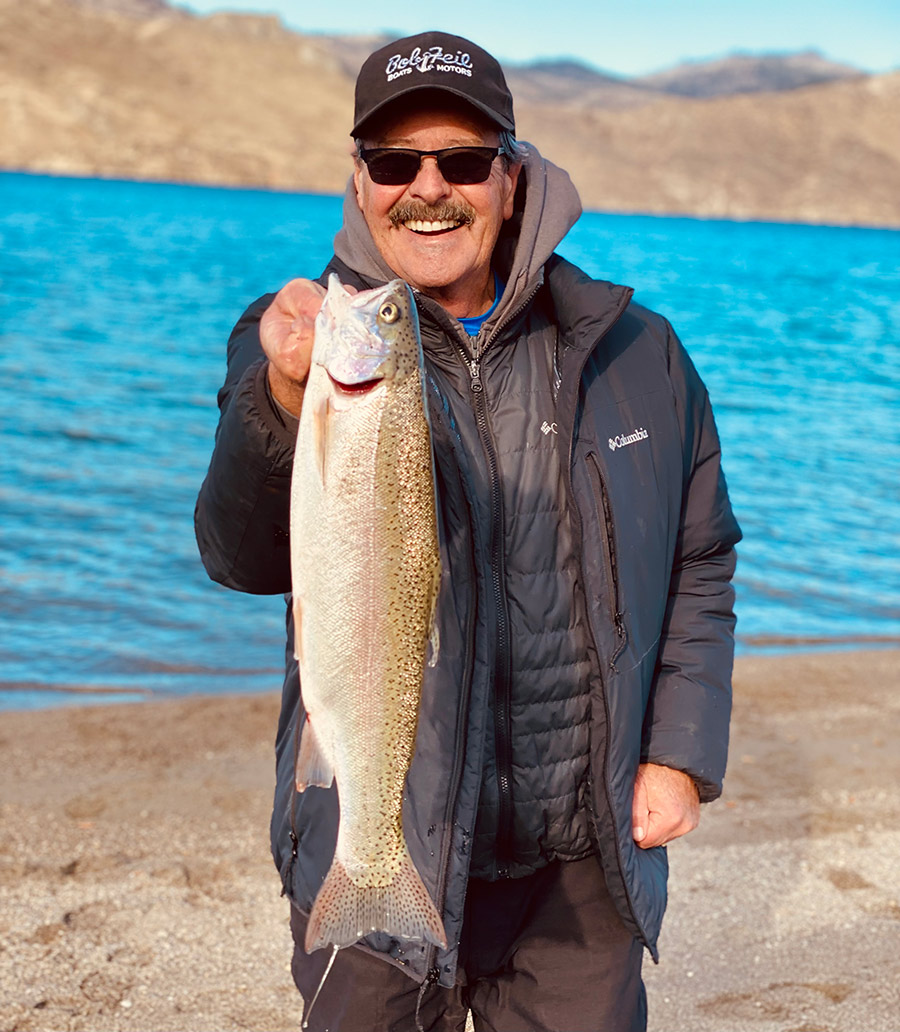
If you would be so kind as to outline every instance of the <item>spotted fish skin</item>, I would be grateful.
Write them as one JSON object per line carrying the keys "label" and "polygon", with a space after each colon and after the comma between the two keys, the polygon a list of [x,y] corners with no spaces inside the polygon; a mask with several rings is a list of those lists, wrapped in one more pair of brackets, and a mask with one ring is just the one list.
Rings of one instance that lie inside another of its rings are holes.
{"label": "spotted fish skin", "polygon": [[296,767],[296,791],[337,782],[341,819],[333,862],[311,910],[305,945],[307,952],[329,945],[346,946],[377,930],[408,940],[447,945],[442,921],[410,857],[402,829],[402,801],[406,776],[412,761],[426,656],[434,625],[434,610],[440,574],[433,467],[417,315],[410,289],[400,279],[373,290],[350,295],[333,275],[316,326],[311,368],[304,396],[294,463],[291,500],[291,552],[296,652],[307,719],[302,729]]}

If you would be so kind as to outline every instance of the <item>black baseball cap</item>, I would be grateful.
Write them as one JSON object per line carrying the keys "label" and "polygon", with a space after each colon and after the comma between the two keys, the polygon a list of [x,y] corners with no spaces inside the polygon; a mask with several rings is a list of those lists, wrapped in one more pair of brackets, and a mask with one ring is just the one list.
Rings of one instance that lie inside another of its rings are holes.
{"label": "black baseball cap", "polygon": [[361,136],[365,123],[374,115],[399,98],[422,90],[441,90],[463,99],[485,115],[501,129],[515,133],[513,101],[500,65],[490,54],[467,39],[444,32],[429,31],[395,41],[370,55],[363,64],[356,81],[354,123],[351,136]]}

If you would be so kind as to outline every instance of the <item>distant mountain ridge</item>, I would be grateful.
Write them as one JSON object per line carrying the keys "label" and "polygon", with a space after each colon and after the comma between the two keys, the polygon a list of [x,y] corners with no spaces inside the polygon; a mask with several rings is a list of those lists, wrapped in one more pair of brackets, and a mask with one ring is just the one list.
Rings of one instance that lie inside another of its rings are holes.
{"label": "distant mountain ridge", "polygon": [[186,12],[179,8],[174,7],[165,0],[69,0],[72,4],[90,11],[136,18],[150,18],[160,16],[185,16]]}
{"label": "distant mountain ridge", "polygon": [[[200,17],[156,0],[0,0],[0,168],[71,174],[213,183],[332,193],[342,191],[350,171],[349,136],[355,74],[364,57],[390,37],[301,34],[287,29],[276,16],[223,13]],[[588,209],[900,227],[900,72],[868,76],[813,54],[760,57],[739,54],[719,62],[688,65],[636,80],[610,75],[577,61],[558,59],[506,66],[516,103],[518,133],[569,172]]]}
{"label": "distant mountain ridge", "polygon": [[[813,84],[863,76],[867,73],[851,65],[828,60],[815,50],[800,53],[772,54],[735,53],[726,57],[702,61],[686,61],[658,73],[632,77],[605,72],[579,59],[563,57],[542,59],[523,63],[504,63],[506,75],[517,100],[563,100],[584,105],[600,102],[605,106],[632,106],[636,103],[648,103],[665,95],[689,96],[697,98],[735,95],[739,93],[788,90]],[[349,36],[323,35],[312,36],[331,49],[341,60],[348,73],[355,76],[363,60],[377,48],[389,42],[392,37],[387,35]],[[121,0],[77,0],[88,3],[115,3]],[[154,3],[158,0],[133,0],[139,3]]]}
{"label": "distant mountain ridge", "polygon": [[801,53],[775,54],[733,54],[725,58],[700,62],[684,62],[673,68],[651,75],[643,76],[633,81],[652,89],[683,96],[698,97],[726,96],[741,93],[789,90],[820,83],[863,77],[866,73],[850,65],[830,61],[814,50]]}

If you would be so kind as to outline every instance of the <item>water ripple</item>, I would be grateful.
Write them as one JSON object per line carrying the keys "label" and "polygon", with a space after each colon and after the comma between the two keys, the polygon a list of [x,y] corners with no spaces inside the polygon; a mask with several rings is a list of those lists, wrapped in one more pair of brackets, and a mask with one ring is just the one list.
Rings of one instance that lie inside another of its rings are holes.
{"label": "water ripple", "polygon": [[[5,520],[0,552],[5,587],[0,596],[0,707],[38,705],[40,683],[80,699],[72,685],[119,698],[143,691],[169,693],[277,688],[283,649],[284,605],[280,598],[252,598],[209,583],[198,559],[192,531],[193,505],[211,453],[227,332],[247,303],[298,274],[317,273],[327,260],[341,215],[341,199],[249,191],[2,175],[0,223],[0,386],[10,403],[0,409],[0,502]],[[737,581],[740,646],[892,641],[900,634],[900,279],[897,232],[637,217],[585,215],[561,250],[595,275],[638,286],[637,299],[671,318],[709,387],[719,424],[730,491],[744,531]]]}

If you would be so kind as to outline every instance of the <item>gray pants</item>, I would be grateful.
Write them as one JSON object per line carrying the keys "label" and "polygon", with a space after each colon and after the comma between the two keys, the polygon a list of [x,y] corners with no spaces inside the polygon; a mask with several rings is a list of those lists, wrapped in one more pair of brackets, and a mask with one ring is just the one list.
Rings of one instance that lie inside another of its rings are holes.
{"label": "gray pants", "polygon": [[[426,1032],[464,1032],[470,1008],[476,1032],[643,1032],[646,1028],[646,998],[641,977],[642,947],[625,928],[609,897],[597,858],[591,857],[581,861],[553,864],[526,878],[493,882],[472,879],[468,885],[457,985],[452,989],[430,986],[420,1004],[419,1019]],[[414,1032],[419,985],[394,966],[353,948],[341,950],[310,1017],[309,1028],[315,1032]],[[292,973],[305,1001],[312,998],[331,952],[324,949],[307,956],[302,946],[307,920],[292,906],[291,925],[295,943]]]}

